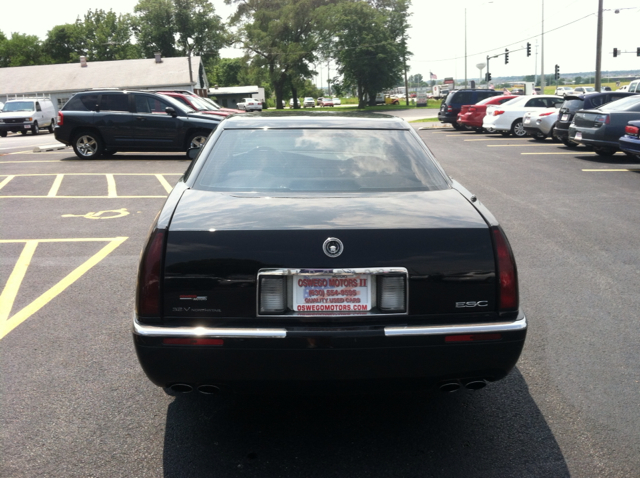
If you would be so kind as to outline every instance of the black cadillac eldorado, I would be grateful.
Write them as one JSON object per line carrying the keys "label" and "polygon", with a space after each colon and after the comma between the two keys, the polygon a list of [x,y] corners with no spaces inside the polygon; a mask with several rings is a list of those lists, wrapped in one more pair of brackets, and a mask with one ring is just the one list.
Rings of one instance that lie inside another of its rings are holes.
{"label": "black cadillac eldorado", "polygon": [[528,324],[519,306],[517,269],[508,240],[495,218],[470,192],[447,176],[410,124],[394,116],[306,113],[247,114],[223,120],[167,199],[150,232],[140,263],[133,332],[138,359],[150,380],[171,394],[190,392],[298,387],[374,389],[387,386],[414,389],[436,385],[451,392],[463,386],[474,390],[506,376],[516,364],[524,344]]}

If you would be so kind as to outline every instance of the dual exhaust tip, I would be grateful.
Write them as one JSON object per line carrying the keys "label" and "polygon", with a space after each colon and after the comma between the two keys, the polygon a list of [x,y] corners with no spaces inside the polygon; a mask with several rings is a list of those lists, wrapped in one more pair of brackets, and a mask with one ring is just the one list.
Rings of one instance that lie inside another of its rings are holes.
{"label": "dual exhaust tip", "polygon": [[[173,384],[167,388],[176,395],[181,395],[189,393],[195,390],[192,385],[186,384]],[[195,387],[195,389],[202,394],[207,395],[212,395],[217,394],[221,392],[221,388],[219,386],[210,384],[205,384]]]}
{"label": "dual exhaust tip", "polygon": [[443,392],[447,393],[451,393],[457,391],[463,386],[468,389],[473,390],[478,390],[484,388],[487,384],[486,380],[482,379],[472,379],[470,380],[466,380],[462,382],[455,380],[444,382],[439,385],[439,389]]}

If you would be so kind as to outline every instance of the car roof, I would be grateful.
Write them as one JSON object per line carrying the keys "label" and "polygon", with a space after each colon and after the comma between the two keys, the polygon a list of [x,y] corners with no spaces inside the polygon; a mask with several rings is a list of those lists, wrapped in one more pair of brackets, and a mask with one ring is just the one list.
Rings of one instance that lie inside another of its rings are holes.
{"label": "car roof", "polygon": [[260,128],[291,129],[315,128],[364,129],[410,130],[411,126],[404,120],[395,116],[379,114],[346,112],[276,112],[266,114],[252,113],[227,117],[219,126],[223,129],[256,129]]}

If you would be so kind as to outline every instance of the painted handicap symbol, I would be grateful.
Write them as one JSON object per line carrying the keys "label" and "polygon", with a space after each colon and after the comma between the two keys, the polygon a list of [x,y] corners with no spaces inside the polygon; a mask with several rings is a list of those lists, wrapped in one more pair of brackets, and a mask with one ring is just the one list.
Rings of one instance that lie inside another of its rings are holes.
{"label": "painted handicap symbol", "polygon": [[117,210],[110,210],[94,212],[88,212],[87,214],[81,215],[65,214],[60,217],[83,217],[89,219],[110,219],[122,217],[126,216],[130,214],[125,207]]}

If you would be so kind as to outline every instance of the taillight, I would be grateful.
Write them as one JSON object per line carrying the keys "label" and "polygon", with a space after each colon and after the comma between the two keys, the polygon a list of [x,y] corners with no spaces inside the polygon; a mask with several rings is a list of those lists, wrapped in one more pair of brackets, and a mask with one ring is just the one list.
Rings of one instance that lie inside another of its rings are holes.
{"label": "taillight", "polygon": [[59,111],[58,113],[57,120],[57,125],[62,126],[64,122],[64,116],[62,112],[63,111]]}
{"label": "taillight", "polygon": [[406,282],[404,276],[391,276],[379,275],[377,286],[378,291],[377,304],[381,312],[390,312],[401,313],[406,311]]}
{"label": "taillight", "polygon": [[610,124],[610,116],[607,114],[603,114],[595,117],[594,122],[594,123],[598,123],[601,125],[606,124]]}
{"label": "taillight", "polygon": [[498,225],[491,228],[493,239],[497,270],[498,284],[498,307],[500,312],[511,310],[517,310],[519,305],[519,299],[517,273],[516,265],[510,245],[502,229]]}
{"label": "taillight", "polygon": [[505,111],[503,110],[494,110],[494,111],[493,115],[496,116],[503,114],[504,114]]}
{"label": "taillight", "polygon": [[629,125],[628,124],[625,128],[625,133],[632,135],[636,135],[636,136],[640,134],[640,128],[635,126]]}
{"label": "taillight", "polygon": [[452,112],[453,110],[454,109],[450,106],[448,106],[447,110],[448,112]]}
{"label": "taillight", "polygon": [[467,111],[472,112],[474,112],[478,110],[476,109],[478,108],[472,107]]}
{"label": "taillight", "polygon": [[548,116],[554,113],[553,111],[551,112],[550,112],[539,114],[539,118],[540,117]]}
{"label": "taillight", "polygon": [[155,229],[150,236],[142,256],[139,269],[136,302],[137,316],[159,317],[161,308],[161,281],[163,250],[164,245],[165,231],[161,230]]}

